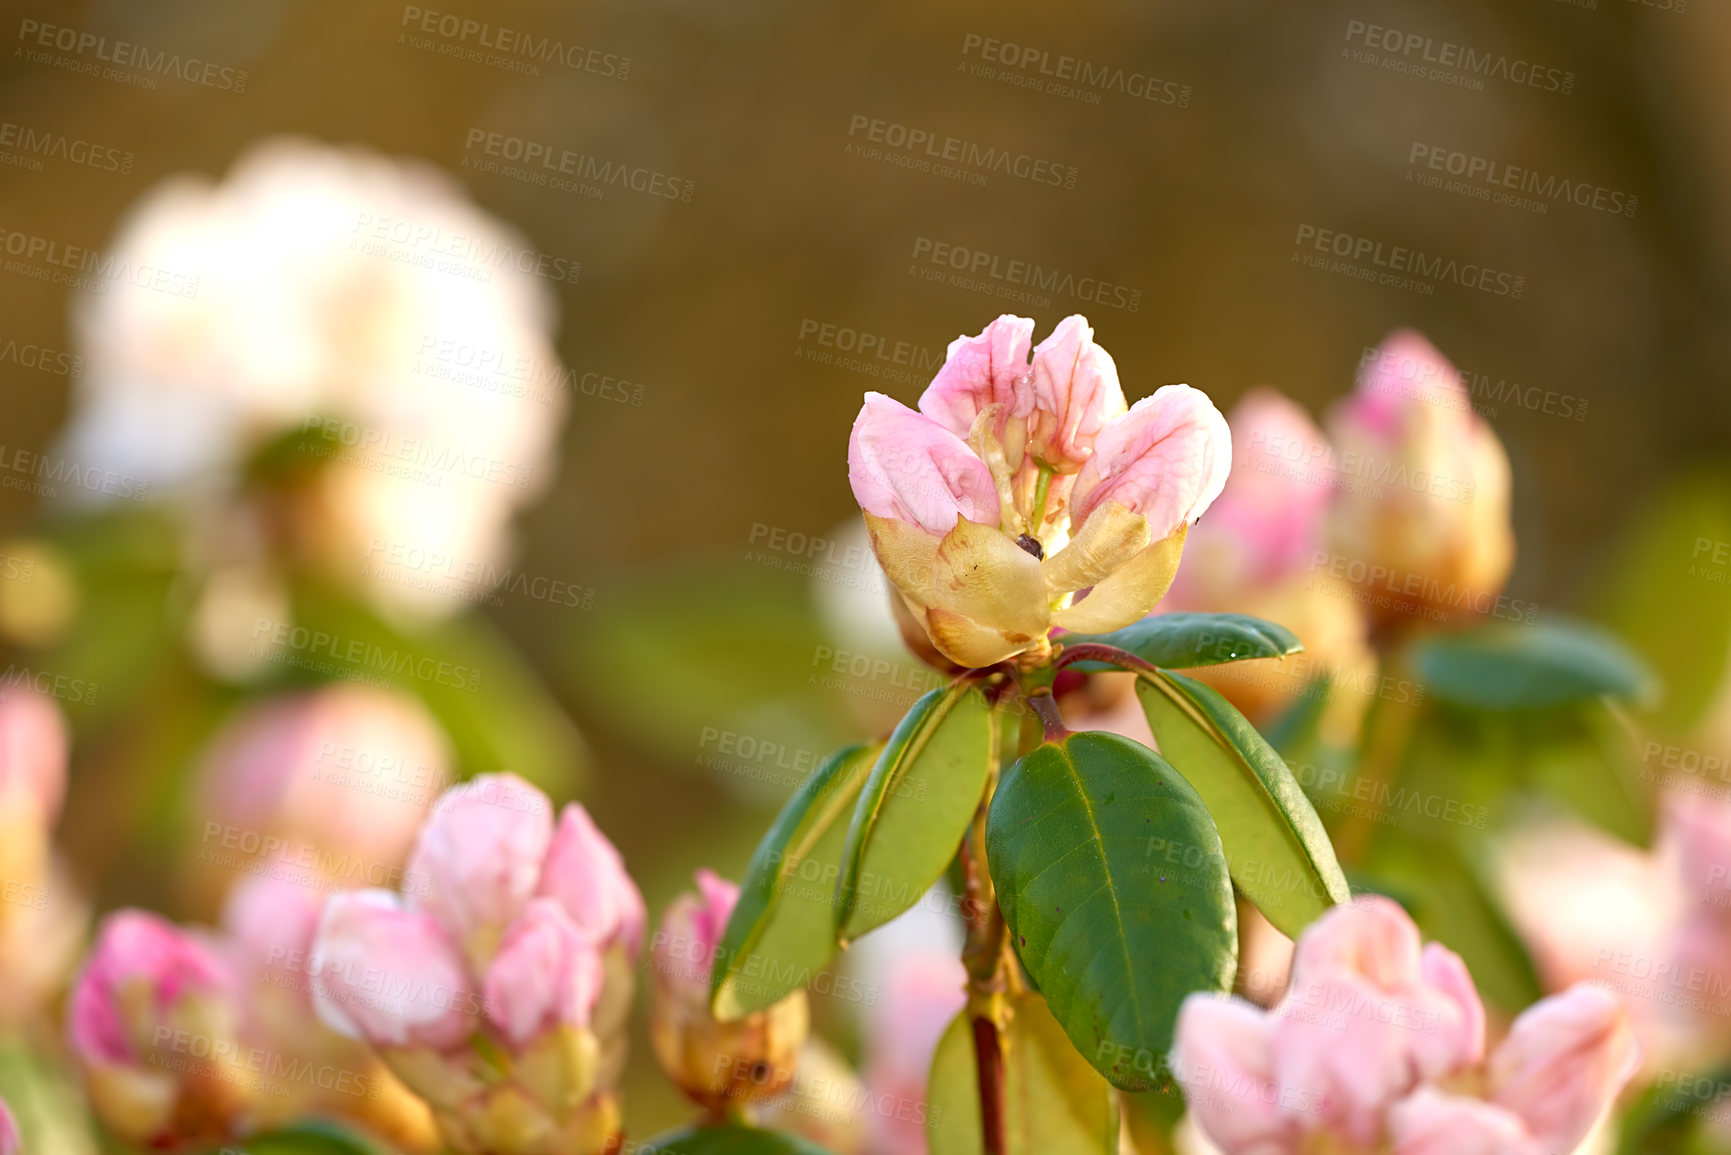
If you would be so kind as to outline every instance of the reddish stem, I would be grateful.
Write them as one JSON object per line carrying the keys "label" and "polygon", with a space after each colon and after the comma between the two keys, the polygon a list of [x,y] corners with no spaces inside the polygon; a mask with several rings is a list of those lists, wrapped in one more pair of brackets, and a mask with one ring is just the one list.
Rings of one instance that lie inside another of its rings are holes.
{"label": "reddish stem", "polygon": [[971,1020],[979,1081],[983,1149],[986,1155],[1006,1155],[1005,1116],[1004,1104],[1005,1082],[1003,1055],[999,1043],[997,1028],[989,1017],[976,1016]]}

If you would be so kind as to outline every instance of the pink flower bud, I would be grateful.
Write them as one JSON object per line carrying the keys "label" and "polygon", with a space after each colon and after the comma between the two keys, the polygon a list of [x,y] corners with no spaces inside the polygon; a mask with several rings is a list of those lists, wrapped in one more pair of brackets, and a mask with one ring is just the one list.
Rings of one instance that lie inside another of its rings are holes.
{"label": "pink flower bud", "polygon": [[955,527],[958,517],[984,525],[996,526],[999,521],[999,496],[989,468],[959,436],[930,419],[879,393],[868,392],[849,441],[849,478],[857,501],[867,513],[913,525],[934,536],[943,536]]}
{"label": "pink flower bud", "polygon": [[1005,450],[1008,465],[1013,469],[1022,463],[1029,419],[1035,404],[1029,376],[1029,352],[1034,324],[1033,320],[1002,314],[975,337],[960,336],[949,344],[945,361],[919,400],[919,411],[964,441],[968,438],[979,414],[993,404],[1002,407],[991,431]]}
{"label": "pink flower bud", "polygon": [[1478,1063],[1484,1054],[1484,1009],[1459,957],[1433,943],[1421,951],[1418,930],[1398,904],[1375,896],[1329,910],[1307,929],[1298,941],[1289,990],[1277,1008],[1275,1066],[1280,1082],[1315,1100],[1328,1127],[1350,1141],[1366,1145],[1376,1141],[1388,1107],[1422,1079],[1436,1079]]}
{"label": "pink flower bud", "polygon": [[587,1027],[601,990],[603,971],[598,945],[552,898],[533,899],[508,930],[485,976],[484,995],[487,1017],[515,1047],[523,1047],[544,1030],[560,1025]]}
{"label": "pink flower bud", "polygon": [[621,856],[579,803],[566,804],[546,857],[536,894],[555,898],[580,928],[603,946],[621,944],[629,957],[635,959],[641,948],[646,918],[645,905],[638,889],[625,870]]}
{"label": "pink flower bud", "polygon": [[1079,472],[1071,498],[1072,526],[1082,526],[1103,503],[1113,502],[1148,518],[1151,539],[1159,540],[1200,517],[1223,489],[1232,461],[1231,435],[1226,421],[1205,394],[1186,385],[1170,385],[1137,402],[1125,415],[1107,425],[1094,440],[1094,452]]}
{"label": "pink flower bud", "polygon": [[1583,983],[1534,1004],[1516,1018],[1509,1033],[1490,1058],[1487,1071],[1492,1101],[1521,1117],[1542,1151],[1573,1151],[1640,1065],[1640,1047],[1620,999],[1605,989]]}
{"label": "pink flower bud", "polygon": [[692,1099],[709,1107],[777,1096],[793,1083],[797,1058],[809,1031],[809,1010],[804,990],[797,990],[770,1007],[723,1024],[714,1017],[709,1006],[710,982],[719,945],[738,896],[738,886],[705,869],[697,871],[698,894],[682,894],[667,910],[651,945],[652,994],[650,1031],[652,1045],[665,1073]]}
{"label": "pink flower bud", "polygon": [[666,911],[652,947],[652,968],[667,991],[687,1003],[707,1007],[716,952],[738,897],[738,886],[707,869],[700,869],[695,876],[698,894],[682,893]]}
{"label": "pink flower bud", "polygon": [[326,902],[312,948],[311,972],[315,1004],[320,1018],[333,1029],[381,1048],[407,1047],[448,1048],[464,1042],[477,1029],[479,1004],[460,955],[436,919],[426,912],[407,909],[388,891],[374,889],[335,893]]}
{"label": "pink flower bud", "polygon": [[1381,583],[1418,592],[1376,602],[1380,618],[1407,624],[1426,609],[1457,615],[1474,613],[1500,590],[1513,562],[1509,467],[1506,454],[1493,431],[1477,415],[1457,369],[1421,335],[1412,330],[1395,331],[1361,366],[1356,392],[1337,407],[1329,422],[1342,480],[1329,512],[1332,551]]}
{"label": "pink flower bud", "polygon": [[22,1141],[16,1121],[4,1098],[0,1096],[0,1155],[22,1155]]}
{"label": "pink flower bud", "polygon": [[1292,1103],[1292,1096],[1282,1095],[1274,1080],[1273,1023],[1260,1009],[1236,999],[1206,994],[1192,994],[1181,1004],[1171,1061],[1173,1077],[1183,1089],[1190,1114],[1200,1128],[1228,1155],[1296,1150],[1297,1123],[1281,1108]]}
{"label": "pink flower bud", "polygon": [[1061,473],[1075,473],[1092,455],[1098,435],[1108,424],[1126,413],[1126,403],[1112,357],[1093,341],[1093,332],[1084,316],[1073,315],[1064,319],[1033,352],[1033,374],[1034,414],[1031,420],[1030,451],[1036,459]]}
{"label": "pink flower bud", "polygon": [[221,1057],[238,1053],[238,1029],[233,978],[221,957],[207,945],[156,915],[125,908],[108,916],[72,988],[68,1011],[68,1043],[83,1073],[87,1097],[107,1125],[131,1142],[159,1146],[218,1139],[235,1132],[247,1110],[248,1089],[222,1077]]}
{"label": "pink flower bud", "polygon": [[358,854],[372,871],[400,865],[429,809],[430,795],[452,776],[451,753],[442,731],[418,701],[400,693],[358,684],[338,684],[308,692],[274,698],[238,711],[213,740],[203,768],[206,811],[218,822],[305,843],[346,862]]}
{"label": "pink flower bud", "polygon": [[58,818],[65,791],[69,740],[66,724],[59,709],[50,698],[33,691],[13,689],[0,696],[0,814],[28,813],[31,821],[46,829]]}
{"label": "pink flower bud", "polygon": [[304,959],[310,952],[324,909],[327,892],[303,885],[295,880],[264,874],[248,874],[235,884],[224,906],[222,926],[237,949],[237,961],[254,968],[279,965],[291,958]]}
{"label": "pink flower bud", "polygon": [[418,838],[408,868],[408,876],[416,882],[409,895],[410,904],[431,914],[458,944],[476,972],[484,972],[505,929],[535,893],[552,837],[552,808],[547,796],[514,774],[482,775],[441,795]]}

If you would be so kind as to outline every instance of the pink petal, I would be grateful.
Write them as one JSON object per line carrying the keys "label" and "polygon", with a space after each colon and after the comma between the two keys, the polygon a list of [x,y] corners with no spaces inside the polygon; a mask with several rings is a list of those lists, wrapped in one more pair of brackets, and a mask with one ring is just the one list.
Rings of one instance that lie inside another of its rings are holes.
{"label": "pink petal", "polygon": [[532,901],[508,931],[485,977],[484,992],[486,1014],[515,1046],[526,1046],[537,1033],[558,1025],[586,1027],[601,991],[603,968],[597,942],[580,928],[555,900],[543,898]]}
{"label": "pink petal", "polygon": [[1032,384],[1035,410],[1030,422],[1031,451],[1036,458],[1066,473],[1079,469],[1092,454],[1098,435],[1107,423],[1126,413],[1126,404],[1114,362],[1106,351],[1092,341],[1092,330],[1084,316],[1075,315],[1065,318],[1034,351]]}
{"label": "pink petal", "polygon": [[1100,503],[1110,500],[1148,517],[1155,541],[1201,516],[1222,490],[1231,466],[1231,437],[1226,421],[1205,394],[1186,385],[1170,385],[1137,402],[1126,414],[1109,423],[1095,440],[1094,453],[1078,475],[1072,495],[1071,525],[1080,526]]}
{"label": "pink petal", "polygon": [[999,522],[999,497],[989,468],[958,435],[933,420],[881,394],[868,392],[849,441],[849,479],[860,508],[877,516],[912,523],[939,537],[953,529],[958,517],[993,527]]}
{"label": "pink petal", "polygon": [[[1034,324],[1033,320],[1004,314],[990,323],[977,337],[960,336],[950,343],[945,361],[919,400],[919,411],[965,441],[979,412],[993,404],[1004,406],[997,428],[1000,438],[1010,422],[1026,421],[1035,404],[1029,377],[1029,352]],[[1005,444],[1012,466],[1020,461],[1022,445]]]}
{"label": "pink petal", "polygon": [[1620,998],[1603,988],[1581,982],[1561,994],[1545,998],[1517,1016],[1508,1035],[1492,1055],[1487,1069],[1492,1100],[1519,1115],[1546,1150],[1573,1150],[1636,1071],[1640,1060],[1640,1047]]}
{"label": "pink petal", "polygon": [[480,1005],[458,949],[431,914],[404,908],[395,894],[374,889],[338,892],[327,900],[315,938],[310,967],[316,1009],[321,1020],[333,1029],[377,1046],[425,1046],[441,1049],[457,1045],[475,1032]]}
{"label": "pink petal", "polygon": [[1183,1089],[1189,1114],[1205,1134],[1227,1155],[1272,1155],[1295,1150],[1300,1127],[1288,1113],[1295,1100],[1274,1079],[1271,1020],[1260,1010],[1240,1001],[1215,995],[1191,994],[1180,1007],[1171,1061],[1173,1077]]}
{"label": "pink petal", "polygon": [[641,948],[646,918],[645,906],[639,890],[625,870],[621,855],[579,803],[566,804],[545,860],[536,894],[557,899],[577,925],[602,944],[620,942],[634,959]]}

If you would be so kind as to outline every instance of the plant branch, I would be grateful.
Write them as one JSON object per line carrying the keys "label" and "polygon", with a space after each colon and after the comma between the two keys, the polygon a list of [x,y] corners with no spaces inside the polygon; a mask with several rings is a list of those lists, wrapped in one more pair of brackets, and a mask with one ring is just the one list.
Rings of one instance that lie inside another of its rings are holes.
{"label": "plant branch", "polygon": [[1100,661],[1123,669],[1153,671],[1158,667],[1134,654],[1111,645],[1097,642],[1087,642],[1064,646],[1052,663],[1055,667],[1062,668],[1080,661]]}

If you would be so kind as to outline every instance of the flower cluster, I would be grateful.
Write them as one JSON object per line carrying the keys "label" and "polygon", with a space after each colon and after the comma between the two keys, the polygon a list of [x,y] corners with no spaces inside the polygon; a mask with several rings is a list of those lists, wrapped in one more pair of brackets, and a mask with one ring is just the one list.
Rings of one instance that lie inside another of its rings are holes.
{"label": "flower cluster", "polygon": [[1035,348],[1032,320],[1005,315],[974,337],[958,338],[914,411],[881,394],[868,393],[849,440],[849,473],[853,492],[864,513],[874,552],[910,616],[940,655],[963,667],[987,666],[1046,646],[1049,630],[1104,631],[1126,626],[1151,610],[1172,582],[1188,528],[1220,493],[1230,467],[1231,447],[1227,423],[1204,394],[1183,385],[1167,386],[1127,408],[1114,363],[1081,315],[1067,318]]}
{"label": "flower cluster", "polygon": [[1299,939],[1288,990],[1272,1013],[1224,996],[1191,995],[1181,1009],[1172,1063],[1195,1123],[1227,1155],[1275,1155],[1321,1150],[1351,1155],[1388,1151],[1395,1155],[1549,1155],[1574,1151],[1639,1065],[1639,1047],[1620,1001],[1608,991],[1584,983],[1537,1003],[1516,1018],[1506,1038],[1486,1057],[1486,1015],[1472,980],[1458,956],[1434,943],[1421,948],[1418,929],[1395,903],[1374,896],[1329,911]]}
{"label": "flower cluster", "polygon": [[465,1155],[520,1155],[607,1150],[621,1129],[616,1084],[625,1055],[624,1022],[631,998],[631,967],[642,946],[645,916],[642,900],[616,850],[577,803],[566,805],[555,824],[548,797],[514,775],[483,775],[442,795],[421,831],[408,873],[430,885],[401,894],[375,889],[338,893],[326,901],[312,949],[318,963],[313,983],[318,1012],[327,1023],[372,1045],[403,1082],[431,1106],[445,1144]]}

